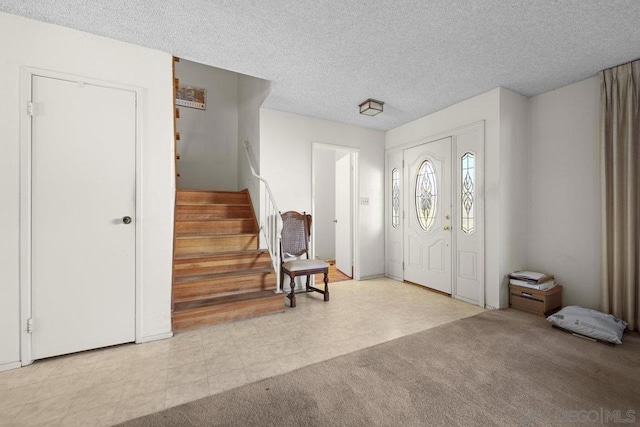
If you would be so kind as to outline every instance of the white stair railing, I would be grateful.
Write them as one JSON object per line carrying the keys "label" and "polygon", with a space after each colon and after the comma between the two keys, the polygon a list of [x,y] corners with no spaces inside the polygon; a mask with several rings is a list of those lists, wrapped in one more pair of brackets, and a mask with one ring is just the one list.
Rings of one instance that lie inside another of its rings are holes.
{"label": "white stair railing", "polygon": [[244,141],[244,149],[246,157],[252,176],[256,179],[259,184],[260,194],[265,194],[260,207],[258,207],[260,212],[257,212],[260,231],[269,251],[273,267],[276,274],[276,292],[282,293],[280,277],[280,266],[279,253],[280,247],[281,219],[280,214],[268,182],[255,171],[249,141]]}

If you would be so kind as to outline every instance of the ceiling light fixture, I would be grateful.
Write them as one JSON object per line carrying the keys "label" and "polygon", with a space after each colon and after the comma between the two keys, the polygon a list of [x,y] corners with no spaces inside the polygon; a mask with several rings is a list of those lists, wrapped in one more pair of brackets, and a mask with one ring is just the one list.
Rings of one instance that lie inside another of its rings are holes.
{"label": "ceiling light fixture", "polygon": [[378,114],[383,112],[383,108],[384,102],[372,99],[368,99],[359,105],[360,114],[362,114],[370,116],[374,116]]}

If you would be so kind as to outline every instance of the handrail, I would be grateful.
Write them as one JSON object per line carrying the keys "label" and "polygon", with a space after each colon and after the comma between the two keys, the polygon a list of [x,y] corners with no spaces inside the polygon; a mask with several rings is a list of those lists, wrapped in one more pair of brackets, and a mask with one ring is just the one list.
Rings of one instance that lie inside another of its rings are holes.
{"label": "handrail", "polygon": [[259,207],[260,211],[259,215],[259,227],[264,236],[270,255],[273,267],[276,274],[276,292],[281,294],[280,267],[279,257],[281,221],[280,212],[278,208],[268,182],[255,171],[254,165],[251,154],[251,149],[248,141],[244,140],[244,146],[246,157],[252,176],[260,182],[264,188],[264,203]]}

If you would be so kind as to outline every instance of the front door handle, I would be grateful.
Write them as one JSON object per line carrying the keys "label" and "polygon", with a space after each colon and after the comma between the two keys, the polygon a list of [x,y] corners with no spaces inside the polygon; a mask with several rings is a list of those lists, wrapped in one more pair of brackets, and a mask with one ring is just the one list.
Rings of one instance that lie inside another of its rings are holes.
{"label": "front door handle", "polygon": [[450,226],[446,225],[444,227],[443,225],[443,230],[447,231],[450,230]]}
{"label": "front door handle", "polygon": [[122,218],[122,222],[125,224],[130,224],[132,221],[131,217],[127,216],[125,216]]}

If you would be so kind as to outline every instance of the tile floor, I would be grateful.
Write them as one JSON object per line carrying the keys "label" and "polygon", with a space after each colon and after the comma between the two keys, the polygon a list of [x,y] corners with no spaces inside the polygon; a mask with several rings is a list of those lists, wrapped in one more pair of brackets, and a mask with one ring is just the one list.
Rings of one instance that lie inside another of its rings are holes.
{"label": "tile floor", "polygon": [[430,291],[420,287],[386,279],[337,282],[331,288],[331,302],[324,303],[320,294],[302,294],[297,296],[298,307],[294,309],[286,308],[284,313],[228,323],[176,334],[173,338],[144,344],[129,344],[38,361],[30,366],[0,373],[0,426],[44,425],[51,426],[107,426],[230,389],[244,384],[289,371],[479,313],[482,309]]}

